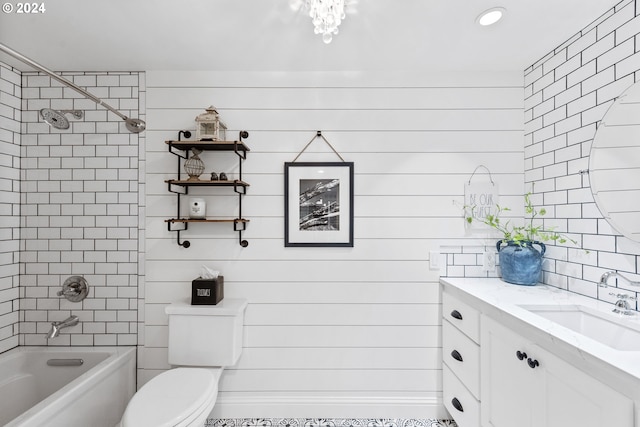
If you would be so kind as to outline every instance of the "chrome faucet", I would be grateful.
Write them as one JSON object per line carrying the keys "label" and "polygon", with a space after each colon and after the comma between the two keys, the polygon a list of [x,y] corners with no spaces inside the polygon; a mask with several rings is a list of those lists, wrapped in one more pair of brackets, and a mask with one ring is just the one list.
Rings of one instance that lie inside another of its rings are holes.
{"label": "chrome faucet", "polygon": [[51,323],[52,326],[50,330],[47,335],[47,339],[51,339],[57,337],[60,333],[61,329],[77,325],[79,322],[79,317],[73,315],[68,318],[62,321],[55,321]]}
{"label": "chrome faucet", "polygon": [[626,277],[620,273],[615,271],[609,271],[604,273],[601,277],[598,285],[601,287],[608,287],[607,283],[610,278],[613,277],[618,277],[624,279],[628,284],[632,286],[636,286],[640,287],[640,282],[638,281],[633,281]]}
{"label": "chrome faucet", "polygon": [[615,308],[611,311],[618,314],[630,316],[636,314],[636,313],[631,306],[628,301],[635,301],[637,298],[626,294],[619,294],[611,293],[608,295],[614,296],[618,299],[615,304]]}

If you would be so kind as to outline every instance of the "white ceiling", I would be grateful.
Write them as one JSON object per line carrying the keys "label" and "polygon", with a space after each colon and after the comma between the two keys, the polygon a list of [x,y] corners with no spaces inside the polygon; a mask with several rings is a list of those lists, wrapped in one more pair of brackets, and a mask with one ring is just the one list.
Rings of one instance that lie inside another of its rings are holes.
{"label": "white ceiling", "polygon": [[[0,13],[0,42],[54,71],[201,70],[271,71],[458,70],[523,70],[616,5],[620,0],[350,0],[349,11],[332,43],[326,46],[315,33],[308,15],[300,6],[303,0],[55,0],[45,2],[46,12],[39,14]],[[499,5],[507,9],[507,17],[494,27],[484,28],[474,24],[479,12]],[[0,53],[0,59],[24,71],[32,69]]]}

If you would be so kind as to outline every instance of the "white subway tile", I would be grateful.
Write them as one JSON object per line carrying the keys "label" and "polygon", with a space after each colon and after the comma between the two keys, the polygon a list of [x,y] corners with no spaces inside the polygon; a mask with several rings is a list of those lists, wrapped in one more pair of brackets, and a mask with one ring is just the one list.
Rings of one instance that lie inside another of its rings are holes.
{"label": "white subway tile", "polygon": [[567,119],[555,123],[555,130],[556,134],[561,134],[570,132],[581,127],[581,117],[578,115],[568,117]]}
{"label": "white subway tile", "polygon": [[117,336],[115,335],[105,335],[98,334],[94,335],[94,345],[99,346],[114,346],[118,345],[117,342]]}
{"label": "white subway tile", "polygon": [[632,75],[628,75],[623,77],[608,85],[598,90],[597,93],[599,103],[604,104],[606,100],[611,102],[617,98],[633,84],[634,80]]}
{"label": "white subway tile", "polygon": [[567,118],[567,110],[565,106],[560,106],[560,107],[548,113],[543,116],[543,122],[544,126],[550,126],[557,122],[558,122]]}
{"label": "white subway tile", "polygon": [[598,57],[597,64],[597,72],[601,71],[614,65],[620,61],[634,54],[635,44],[633,38],[623,42],[615,47],[609,51]]}
{"label": "white subway tile", "polygon": [[112,134],[116,134],[121,131],[120,130],[119,122],[97,122],[95,126],[95,132],[100,133]]}
{"label": "white subway tile", "polygon": [[547,73],[533,83],[533,92],[535,93],[541,91],[547,87],[554,83],[554,77],[553,73]]}
{"label": "white subway tile", "polygon": [[573,145],[568,147],[559,149],[555,151],[555,162],[565,162],[571,160],[577,159],[581,157],[581,147],[577,145]]}
{"label": "white subway tile", "polygon": [[582,83],[582,91],[583,95],[588,93],[599,89],[613,82],[615,79],[614,67],[610,67],[586,79]]}
{"label": "white subway tile", "polygon": [[534,124],[533,133],[533,142],[538,143],[543,141],[554,136],[555,136],[555,130],[554,126],[542,127],[542,120],[537,124],[537,129]]}
{"label": "white subway tile", "polygon": [[[612,14],[597,25],[598,38],[602,38],[608,35],[610,35],[620,27],[632,20],[635,16],[635,8],[633,2],[620,7]],[[624,38],[620,42],[624,43]]]}
{"label": "white subway tile", "polygon": [[576,99],[567,105],[567,112],[569,116],[572,116],[594,107],[597,105],[596,92],[590,92],[584,96]]}
{"label": "white subway tile", "polygon": [[598,267],[604,268],[612,270],[627,271],[636,271],[636,266],[635,257],[634,255],[600,251],[598,261]]}
{"label": "white subway tile", "polygon": [[110,263],[99,263],[95,265],[95,272],[101,274],[117,274],[118,272],[118,267],[116,264]]}
{"label": "white subway tile", "polygon": [[549,99],[533,107],[533,117],[536,118],[542,116],[550,111],[554,110],[554,101],[553,99]]}
{"label": "white subway tile", "polygon": [[543,153],[550,153],[556,150],[562,149],[567,146],[567,134],[562,134],[557,136],[546,139],[543,143],[538,145],[543,148]]}
{"label": "white subway tile", "polygon": [[626,58],[615,65],[616,78],[620,78],[629,75],[633,75],[640,67],[640,51]]}

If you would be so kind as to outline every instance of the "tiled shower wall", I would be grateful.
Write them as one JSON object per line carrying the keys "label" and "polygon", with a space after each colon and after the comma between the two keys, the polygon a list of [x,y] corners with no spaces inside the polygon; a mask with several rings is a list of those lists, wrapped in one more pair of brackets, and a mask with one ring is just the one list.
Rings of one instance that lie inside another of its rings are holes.
{"label": "tiled shower wall", "polygon": [[[34,73],[22,73],[21,217],[20,288],[20,345],[137,345],[139,287],[143,272],[139,256],[143,255],[144,181],[144,134],[132,134],[127,131],[122,120],[90,100],[45,75]],[[144,73],[63,73],[65,77],[129,116],[144,118]],[[83,110],[84,118],[78,121],[68,116],[72,128],[58,131],[44,123],[38,112],[42,108]],[[88,298],[77,304],[56,295],[65,280],[72,275],[84,276],[91,288]],[[52,321],[64,319],[73,314],[80,318],[80,324],[68,329],[55,339],[48,340],[44,337]]]}
{"label": "tiled shower wall", "polygon": [[20,72],[0,63],[0,216],[1,220],[0,225],[0,353],[18,345],[19,295],[19,237],[20,191],[20,161],[21,81]]}

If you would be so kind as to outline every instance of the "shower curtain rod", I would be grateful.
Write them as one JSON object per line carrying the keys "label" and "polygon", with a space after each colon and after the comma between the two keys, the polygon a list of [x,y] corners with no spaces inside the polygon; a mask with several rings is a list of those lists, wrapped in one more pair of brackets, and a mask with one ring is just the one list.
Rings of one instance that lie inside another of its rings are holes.
{"label": "shower curtain rod", "polygon": [[94,95],[70,81],[64,78],[50,70],[27,57],[3,44],[0,42],[0,50],[20,61],[48,75],[59,82],[71,88],[117,115],[125,121],[127,129],[134,133],[138,133],[144,131],[146,127],[146,123],[139,119],[132,119],[121,113],[117,110]]}

